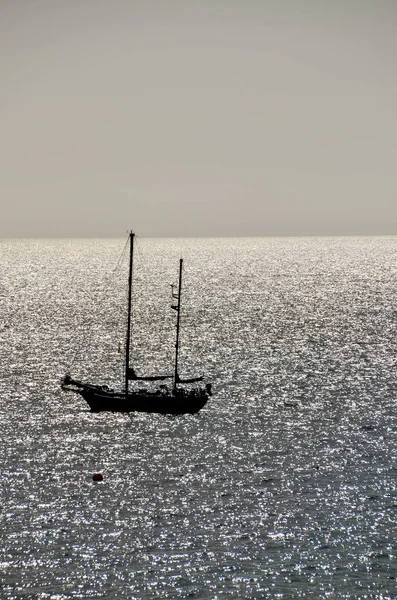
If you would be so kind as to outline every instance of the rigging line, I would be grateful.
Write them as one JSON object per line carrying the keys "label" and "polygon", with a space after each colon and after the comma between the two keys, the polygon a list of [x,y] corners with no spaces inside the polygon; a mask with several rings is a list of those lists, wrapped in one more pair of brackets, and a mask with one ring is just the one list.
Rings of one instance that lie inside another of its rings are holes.
{"label": "rigging line", "polygon": [[[116,264],[109,274],[105,275],[105,287],[103,295],[105,300],[107,299],[109,294],[110,284],[113,279],[115,274],[121,267],[125,258],[127,246],[128,246],[128,238],[117,260]],[[79,354],[83,348],[77,347],[72,357],[67,366],[67,372],[69,372],[75,363]],[[78,335],[76,331],[75,340]],[[84,348],[88,345],[84,344]]]}
{"label": "rigging line", "polygon": [[[156,311],[160,316],[159,322],[157,328],[159,340],[159,347],[163,349],[163,355],[162,359],[166,369],[172,369],[174,358],[175,341],[174,338],[174,331],[176,324],[171,306],[176,303],[173,294],[178,284],[166,284],[166,286],[161,285],[161,290],[164,289],[164,293],[158,295],[158,303],[161,303],[161,308],[157,307]],[[167,290],[171,286],[171,293]]]}
{"label": "rigging line", "polygon": [[[125,319],[125,309],[126,303],[122,301],[117,307],[117,311],[115,320],[115,324],[116,338],[118,341],[118,354],[122,356],[122,351],[124,339],[124,330],[123,330]],[[123,267],[126,262],[127,251],[129,248],[130,240],[130,236],[128,231],[128,235],[122,252],[117,265],[114,270],[114,273],[119,269]],[[119,360],[118,369],[120,373],[120,377],[122,378],[124,372],[125,366],[123,361]],[[123,284],[123,291],[125,287]],[[128,295],[127,291],[124,292]]]}
{"label": "rigging line", "polygon": [[174,342],[173,338],[174,330],[174,322],[173,317],[176,316],[170,313],[174,312],[169,308],[173,301],[174,300],[167,295],[166,298],[165,307],[167,312],[164,313],[164,317],[162,320],[162,324],[160,332],[160,343],[163,345],[161,346],[166,348],[164,360],[167,365],[172,369],[173,351],[173,346]]}
{"label": "rigging line", "polygon": [[143,251],[142,244],[136,242],[138,236],[135,236],[134,241],[134,278],[132,290],[132,320],[134,331],[130,341],[131,347],[131,354],[136,356],[137,344],[138,329],[139,315],[139,307],[142,299],[149,296],[147,287],[148,277],[147,279],[148,267],[148,263],[145,252]]}
{"label": "rigging line", "polygon": [[157,370],[167,372],[171,366],[172,362],[170,358],[168,350],[172,349],[172,342],[170,326],[170,318],[169,309],[170,301],[167,293],[163,293],[165,286],[161,285],[158,293],[151,295],[152,301],[149,310],[150,318],[154,320],[156,324],[155,331],[155,336],[151,336],[150,344],[153,349],[152,357],[156,357]]}
{"label": "rigging line", "polygon": [[181,357],[185,357],[183,362],[189,362],[189,358],[196,352],[195,348],[198,344],[199,332],[199,328],[195,314],[195,309],[197,303],[193,288],[189,283],[189,269],[184,274],[183,295],[184,299],[181,307],[181,311],[183,315],[183,331],[181,332],[180,343],[180,351]]}
{"label": "rigging line", "polygon": [[127,237],[125,244],[119,257],[118,261],[115,266],[113,270],[113,272],[116,272],[121,266],[125,258],[126,252],[127,252],[127,248],[129,244],[129,237]]}
{"label": "rigging line", "polygon": [[[127,250],[129,243],[129,237],[128,237],[125,244],[122,252],[118,262],[113,271],[113,275],[119,270],[120,270],[124,263],[127,252]],[[117,312],[116,324],[117,336],[119,339],[121,332],[121,323],[123,316],[124,306],[119,305],[117,309],[118,313]]]}

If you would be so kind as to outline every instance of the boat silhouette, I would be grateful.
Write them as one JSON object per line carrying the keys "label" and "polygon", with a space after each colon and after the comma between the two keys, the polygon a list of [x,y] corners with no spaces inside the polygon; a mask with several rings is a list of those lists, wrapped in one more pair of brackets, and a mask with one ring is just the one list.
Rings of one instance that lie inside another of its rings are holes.
{"label": "boat silhouette", "polygon": [[[104,411],[125,413],[134,412],[158,413],[163,414],[195,414],[203,408],[212,394],[210,383],[202,384],[203,377],[194,377],[187,379],[182,379],[179,375],[180,326],[183,265],[183,258],[179,262],[179,280],[176,294],[173,285],[172,297],[176,303],[171,306],[177,312],[174,369],[173,374],[144,376],[139,376],[131,364],[131,347],[130,342],[132,326],[132,298],[134,243],[134,233],[130,231],[129,238],[128,309],[127,314],[125,353],[125,366],[124,389],[116,391],[108,386],[82,382],[75,379],[68,372],[64,377],[61,383],[61,387],[64,391],[71,392],[81,395],[88,404],[92,412],[100,412]],[[144,388],[130,389],[130,382],[167,382],[171,382],[171,388],[165,383],[160,383],[156,390]]]}

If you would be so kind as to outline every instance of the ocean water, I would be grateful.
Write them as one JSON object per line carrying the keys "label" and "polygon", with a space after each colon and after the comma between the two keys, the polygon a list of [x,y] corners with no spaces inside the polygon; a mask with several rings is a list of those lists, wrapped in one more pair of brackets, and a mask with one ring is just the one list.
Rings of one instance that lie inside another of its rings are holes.
{"label": "ocean water", "polygon": [[[62,392],[58,383],[67,370],[85,380],[117,386],[122,380],[126,290],[125,240],[1,240],[0,245],[0,592],[1,600],[138,599],[352,598],[391,599],[397,597],[397,423],[396,340],[397,312],[397,238],[138,239],[134,272],[133,364],[140,373],[163,373],[172,363],[175,312],[170,309],[170,284],[177,281],[178,257],[184,256],[181,376],[205,375],[213,385],[214,395],[199,415],[175,417],[145,414],[91,414],[81,397]],[[103,482],[92,482],[94,472],[103,472]]]}

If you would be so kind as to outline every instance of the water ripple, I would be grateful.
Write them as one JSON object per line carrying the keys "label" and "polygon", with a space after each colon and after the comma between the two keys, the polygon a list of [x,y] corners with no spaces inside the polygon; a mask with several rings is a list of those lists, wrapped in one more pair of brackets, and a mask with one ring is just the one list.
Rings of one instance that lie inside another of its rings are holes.
{"label": "water ripple", "polygon": [[[173,325],[169,307],[169,283],[174,282],[181,249],[185,258],[186,276],[182,356],[186,374],[202,371],[212,378],[216,394],[198,416],[90,415],[81,399],[61,394],[58,381],[72,361],[77,376],[98,378],[117,386],[123,366],[117,348],[124,334],[125,269],[114,270],[123,243],[118,240],[3,240],[1,257],[0,392],[0,466],[2,599],[31,600],[193,598],[395,598],[397,547],[394,534],[397,506],[396,401],[396,240],[392,238],[260,238],[219,240],[138,240],[134,346],[138,363],[148,369],[169,368],[172,354]],[[94,484],[91,473],[103,471],[105,481]]]}

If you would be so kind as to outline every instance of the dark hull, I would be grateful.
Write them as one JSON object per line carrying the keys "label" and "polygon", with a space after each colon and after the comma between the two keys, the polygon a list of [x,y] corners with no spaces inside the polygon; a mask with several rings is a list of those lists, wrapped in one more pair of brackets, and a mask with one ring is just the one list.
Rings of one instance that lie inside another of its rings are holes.
{"label": "dark hull", "polygon": [[155,392],[150,392],[146,390],[131,392],[127,395],[109,389],[105,386],[96,386],[73,380],[67,375],[61,384],[62,390],[80,394],[88,404],[92,412],[120,412],[124,413],[139,412],[166,414],[194,414],[200,411],[207,403],[210,392],[204,389],[199,389],[188,391],[180,388],[171,394],[159,391]]}
{"label": "dark hull", "polygon": [[103,393],[90,390],[82,390],[80,393],[89,405],[92,412],[121,412],[125,413],[134,412],[140,412],[166,414],[194,414],[200,411],[206,403],[208,399],[207,395],[203,394],[197,397],[186,395],[177,396],[171,395],[165,395],[130,393],[126,398],[124,394],[110,393]]}
{"label": "dark hull", "polygon": [[125,413],[136,412],[158,413],[164,415],[180,415],[197,413],[206,405],[211,392],[211,386],[207,384],[206,388],[201,388],[189,390],[178,388],[171,394],[167,391],[161,389],[154,392],[143,390],[131,392],[127,395],[110,389],[106,386],[93,385],[73,379],[67,374],[60,385],[65,392],[72,392],[83,397],[89,406],[92,412],[121,412]]}

